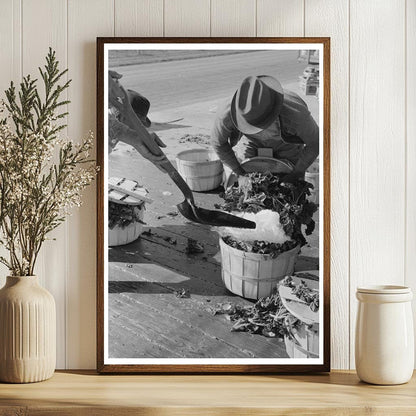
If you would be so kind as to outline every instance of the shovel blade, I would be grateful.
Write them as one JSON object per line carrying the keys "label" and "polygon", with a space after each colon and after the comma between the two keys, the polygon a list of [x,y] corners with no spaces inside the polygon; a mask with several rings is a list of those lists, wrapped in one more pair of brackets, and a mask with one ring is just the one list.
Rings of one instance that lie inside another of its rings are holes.
{"label": "shovel blade", "polygon": [[243,228],[252,229],[256,228],[256,223],[221,211],[204,209],[190,204],[186,200],[177,206],[182,215],[191,221],[203,224],[214,226],[219,226],[239,228]]}

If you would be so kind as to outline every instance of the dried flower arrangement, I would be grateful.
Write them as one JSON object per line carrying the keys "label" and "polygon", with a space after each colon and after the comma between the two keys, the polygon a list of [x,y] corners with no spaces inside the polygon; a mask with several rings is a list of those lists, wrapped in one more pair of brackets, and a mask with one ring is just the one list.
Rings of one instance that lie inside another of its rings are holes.
{"label": "dried flower arrangement", "polygon": [[0,256],[0,262],[7,266],[12,276],[26,276],[33,275],[35,265],[40,249],[48,234],[62,223],[72,207],[81,205],[81,193],[93,180],[96,174],[95,162],[89,156],[93,143],[92,133],[79,144],[61,138],[59,132],[67,126],[61,121],[68,113],[60,110],[70,102],[59,98],[68,87],[71,81],[60,83],[68,70],[60,71],[54,50],[49,49],[44,69],[39,68],[44,87],[44,95],[39,93],[37,81],[28,75],[23,78],[18,92],[13,82],[5,92],[7,100],[1,104],[0,133],[0,243],[9,251],[9,259]]}

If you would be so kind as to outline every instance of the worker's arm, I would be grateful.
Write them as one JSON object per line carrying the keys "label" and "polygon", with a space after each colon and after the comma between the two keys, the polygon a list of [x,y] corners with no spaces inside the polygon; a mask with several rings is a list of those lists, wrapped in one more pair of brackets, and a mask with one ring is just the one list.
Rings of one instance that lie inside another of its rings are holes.
{"label": "worker's arm", "polygon": [[292,172],[285,176],[282,180],[286,182],[293,182],[304,177],[305,172],[309,166],[313,163],[319,154],[319,128],[309,111],[305,103],[299,97],[297,101],[292,102],[292,106],[290,110],[291,113],[285,115],[289,119],[294,116],[292,129],[294,134],[300,138],[305,145],[296,164]]}
{"label": "worker's arm", "polygon": [[[119,77],[110,71],[109,76],[109,102],[123,115],[123,123],[117,120],[113,117],[109,117],[109,138],[111,142],[116,138],[132,146],[144,157],[149,160],[162,170],[160,164],[166,160],[166,156],[160,148],[165,146],[158,136],[154,133],[150,134],[143,125],[135,113],[130,104],[127,93],[118,81]],[[111,148],[112,143],[109,142]]]}
{"label": "worker's arm", "polygon": [[[154,162],[154,161],[159,162],[159,160],[166,160],[164,155],[155,156],[146,148],[148,147],[142,145],[139,134],[134,130],[130,128],[126,125],[117,119],[115,115],[111,112],[109,112],[109,127],[108,134],[109,140],[108,144],[109,152],[112,151],[116,144],[120,141],[130,145],[142,154],[142,156]],[[160,147],[166,147],[166,146],[155,133],[148,133],[155,141]]]}
{"label": "worker's arm", "polygon": [[214,125],[211,132],[211,144],[214,150],[223,164],[230,168],[235,173],[238,175],[243,175],[246,173],[240,164],[234,152],[230,143],[230,139],[233,131],[235,134],[236,130],[231,119],[230,106],[230,102],[225,107],[218,112]]}
{"label": "worker's arm", "polygon": [[308,167],[313,163],[319,154],[319,128],[313,117],[309,114],[301,124],[298,132],[298,136],[303,140],[305,146],[294,168],[293,173],[303,176]]}
{"label": "worker's arm", "polygon": [[299,137],[304,145],[304,147],[297,162],[294,167],[293,171],[282,179],[288,182],[292,182],[304,176],[306,170],[314,161],[319,154],[319,128],[312,116],[305,101],[296,93],[288,90],[284,90],[284,104],[281,110],[280,118],[287,134]]}

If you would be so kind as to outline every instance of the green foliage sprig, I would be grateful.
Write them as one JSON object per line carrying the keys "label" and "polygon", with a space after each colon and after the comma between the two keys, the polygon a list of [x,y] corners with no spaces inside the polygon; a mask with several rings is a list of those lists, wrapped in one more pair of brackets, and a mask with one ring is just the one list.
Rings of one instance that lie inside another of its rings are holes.
{"label": "green foliage sprig", "polygon": [[60,138],[59,132],[67,126],[62,121],[68,114],[64,109],[69,102],[60,98],[70,84],[70,80],[62,82],[67,70],[60,71],[55,52],[50,48],[46,58],[46,65],[39,69],[44,89],[43,94],[39,92],[37,79],[33,79],[28,75],[24,77],[18,91],[13,82],[5,92],[7,101],[2,103],[0,109],[0,243],[9,251],[9,258],[0,257],[0,262],[7,266],[13,276],[33,275],[35,265],[40,249],[48,234],[63,222],[73,206],[81,206],[81,193],[94,179],[96,172],[95,162],[89,156],[93,143],[92,133],[79,144]]}

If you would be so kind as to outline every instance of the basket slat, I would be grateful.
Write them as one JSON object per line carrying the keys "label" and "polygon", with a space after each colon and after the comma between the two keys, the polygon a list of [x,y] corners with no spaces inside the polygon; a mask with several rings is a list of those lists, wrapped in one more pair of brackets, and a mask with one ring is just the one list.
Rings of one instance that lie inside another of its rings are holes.
{"label": "basket slat", "polygon": [[139,204],[143,202],[152,203],[153,201],[151,198],[147,197],[148,191],[142,187],[135,181],[124,178],[112,177],[108,179],[108,197],[110,201],[123,204],[130,205],[135,205]]}

